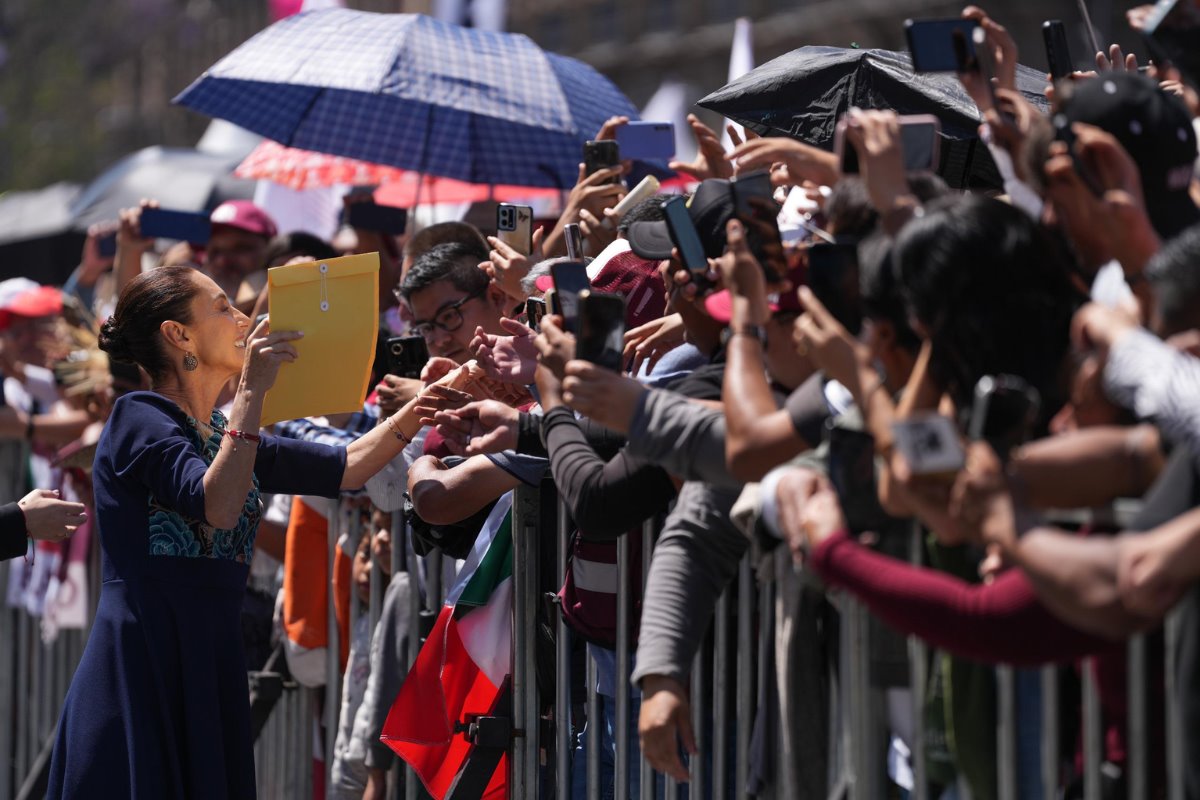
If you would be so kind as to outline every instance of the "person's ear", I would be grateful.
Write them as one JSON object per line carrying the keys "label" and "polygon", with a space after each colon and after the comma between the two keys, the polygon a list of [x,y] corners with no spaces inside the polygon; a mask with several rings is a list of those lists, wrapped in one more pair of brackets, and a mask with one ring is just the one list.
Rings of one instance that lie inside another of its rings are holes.
{"label": "person's ear", "polygon": [[509,311],[510,300],[501,287],[494,281],[488,284],[487,293],[488,301],[491,305],[502,313]]}
{"label": "person's ear", "polygon": [[165,320],[160,325],[160,332],[168,345],[180,350],[190,352],[193,348],[194,344],[185,325],[171,320]]}

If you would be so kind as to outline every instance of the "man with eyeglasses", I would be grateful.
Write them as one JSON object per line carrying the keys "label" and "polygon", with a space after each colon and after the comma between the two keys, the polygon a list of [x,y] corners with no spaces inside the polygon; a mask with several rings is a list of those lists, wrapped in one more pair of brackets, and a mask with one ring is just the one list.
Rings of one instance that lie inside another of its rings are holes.
{"label": "man with eyeglasses", "polygon": [[[449,243],[436,246],[419,257],[406,273],[397,294],[412,314],[411,333],[424,337],[432,357],[448,358],[460,364],[473,358],[470,345],[478,327],[493,335],[510,335],[499,325],[509,301],[505,294],[480,267],[477,251],[460,243]],[[467,518],[521,482],[537,486],[547,466],[546,460],[509,453],[473,457],[451,470],[440,459],[430,456],[421,457],[407,470],[410,492],[418,515],[430,524],[450,524]]]}
{"label": "man with eyeglasses", "polygon": [[397,293],[401,301],[407,305],[412,315],[411,332],[424,338],[432,356],[448,358],[460,364],[471,359],[472,354],[469,346],[477,327],[498,335],[508,335],[500,325],[507,303],[505,294],[479,267],[479,259],[476,250],[460,243],[439,244],[417,258],[404,277]]}

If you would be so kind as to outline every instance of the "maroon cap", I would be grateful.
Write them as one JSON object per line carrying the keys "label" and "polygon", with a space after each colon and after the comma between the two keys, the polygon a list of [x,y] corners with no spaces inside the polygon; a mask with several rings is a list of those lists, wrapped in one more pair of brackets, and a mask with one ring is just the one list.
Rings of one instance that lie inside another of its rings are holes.
{"label": "maroon cap", "polygon": [[210,222],[215,226],[222,226],[233,228],[269,238],[273,238],[278,231],[275,222],[262,208],[247,200],[231,200],[223,203],[214,209],[210,217]]}
{"label": "maroon cap", "polygon": [[594,291],[622,295],[626,301],[626,328],[631,329],[662,317],[666,307],[665,286],[658,270],[658,262],[644,259],[630,250],[613,255],[591,282]]}

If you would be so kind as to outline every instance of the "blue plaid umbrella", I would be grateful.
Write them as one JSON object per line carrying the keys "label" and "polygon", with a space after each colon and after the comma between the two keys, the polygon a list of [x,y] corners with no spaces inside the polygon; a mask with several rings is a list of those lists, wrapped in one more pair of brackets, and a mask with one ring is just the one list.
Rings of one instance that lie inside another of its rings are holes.
{"label": "blue plaid umbrella", "polygon": [[481,184],[571,188],[577,179],[582,143],[593,136],[608,117],[619,114],[637,118],[636,108],[608,79],[579,61],[543,51],[526,36],[467,29],[415,14],[377,14],[337,8],[302,13],[275,23],[228,54],[176,98],[175,102],[214,117],[222,118],[283,144]]}

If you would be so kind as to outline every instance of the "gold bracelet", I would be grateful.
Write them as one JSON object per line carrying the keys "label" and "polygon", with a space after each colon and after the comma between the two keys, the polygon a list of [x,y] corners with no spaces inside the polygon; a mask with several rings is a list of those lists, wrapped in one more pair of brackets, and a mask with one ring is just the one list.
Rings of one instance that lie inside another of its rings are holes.
{"label": "gold bracelet", "polygon": [[394,420],[394,415],[386,417],[385,421],[388,427],[397,439],[408,445],[412,443],[411,439],[403,434],[403,433],[398,427]]}

